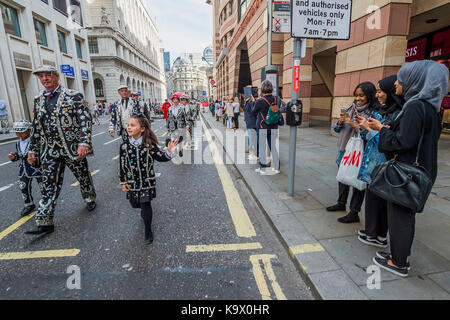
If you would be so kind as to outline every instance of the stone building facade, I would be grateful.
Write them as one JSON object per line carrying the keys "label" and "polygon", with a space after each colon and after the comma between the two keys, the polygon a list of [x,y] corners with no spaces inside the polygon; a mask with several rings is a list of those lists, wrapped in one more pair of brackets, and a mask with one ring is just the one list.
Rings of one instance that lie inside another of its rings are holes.
{"label": "stone building facade", "polygon": [[32,70],[43,64],[53,65],[60,70],[60,82],[66,87],[80,91],[91,105],[95,100],[93,80],[87,40],[85,8],[80,0],[0,0],[0,99],[7,102],[10,123],[23,119],[31,120],[33,116],[33,105],[34,97],[44,90],[37,77],[32,75]]}
{"label": "stone building facade", "polygon": [[175,59],[170,72],[168,73],[167,80],[169,89],[168,91],[169,97],[176,92],[183,92],[191,96],[191,98],[202,101],[208,97],[208,87],[207,83],[206,70],[208,67],[208,63],[202,59],[202,54],[198,53],[184,53]]}
{"label": "stone building facade", "polygon": [[[434,59],[449,66],[449,30],[450,3],[446,0],[359,0],[353,2],[351,21],[351,38],[345,41],[307,39],[306,44],[306,56],[301,60],[300,77],[300,95],[304,106],[303,121],[306,126],[312,120],[323,121],[332,125],[337,118],[341,107],[350,105],[353,100],[353,91],[358,82],[369,81],[375,83],[382,78],[395,73],[410,55],[417,39],[426,39],[420,50],[423,54],[415,59]],[[214,20],[214,78],[216,85],[213,91],[214,99],[237,95],[246,84],[260,87],[263,69],[267,64],[267,0],[215,0],[211,2]],[[286,102],[291,97],[293,40],[289,34],[272,34],[272,64],[278,66],[280,95]],[[440,40],[432,40],[438,36]]]}
{"label": "stone building facade", "polygon": [[89,51],[91,57],[95,91],[97,101],[105,101],[108,105],[118,99],[117,87],[122,84],[126,84],[130,90],[138,92],[141,100],[151,104],[160,103],[166,95],[163,49],[162,50],[158,31],[154,22],[148,13],[143,0],[104,0],[86,1],[87,23],[92,29],[88,31],[89,43]]}

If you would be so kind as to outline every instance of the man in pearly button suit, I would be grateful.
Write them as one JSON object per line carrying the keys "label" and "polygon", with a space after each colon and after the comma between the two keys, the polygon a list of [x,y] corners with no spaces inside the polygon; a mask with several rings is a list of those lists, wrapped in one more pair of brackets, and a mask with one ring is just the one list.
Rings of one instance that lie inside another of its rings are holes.
{"label": "man in pearly button suit", "polygon": [[131,116],[137,114],[141,113],[141,111],[138,102],[130,97],[129,91],[127,85],[122,85],[118,87],[118,92],[121,98],[115,102],[113,104],[109,129],[110,136],[113,137],[115,133],[121,136],[124,142],[129,138],[126,130],[128,121]]}
{"label": "man in pearly button suit", "polygon": [[53,219],[56,202],[62,188],[65,166],[68,166],[80,184],[81,192],[83,198],[87,204],[87,208],[90,212],[95,209],[96,194],[86,157],[93,154],[91,137],[92,129],[92,118],[89,110],[85,105],[83,95],[76,91],[65,88],[59,84],[59,74],[57,68],[47,65],[37,67],[33,74],[38,76],[45,89],[43,93],[36,97],[34,101],[34,116],[30,144],[28,150],[28,162],[33,165],[37,160],[37,154],[40,158],[42,177],[42,195],[36,218],[37,229],[26,232],[26,234],[39,234],[50,233],[54,231]]}

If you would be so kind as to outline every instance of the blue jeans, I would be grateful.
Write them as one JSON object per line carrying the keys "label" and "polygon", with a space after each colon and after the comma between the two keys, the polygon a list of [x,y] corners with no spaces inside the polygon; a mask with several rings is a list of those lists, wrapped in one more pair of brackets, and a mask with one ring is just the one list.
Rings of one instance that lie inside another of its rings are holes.
{"label": "blue jeans", "polygon": [[248,150],[251,151],[256,154],[257,154],[257,152],[255,153],[255,139],[256,137],[254,135],[255,129],[248,128],[247,130],[248,138]]}
{"label": "blue jeans", "polygon": [[[266,145],[264,139],[265,138],[267,139],[267,143],[274,162],[274,170],[280,170],[280,165],[279,152],[277,143],[278,135],[278,129],[274,130],[274,135],[272,135],[272,129],[257,129],[258,143],[261,137],[262,144],[257,144],[261,147],[258,147],[258,154],[260,158],[260,168],[267,168],[266,153]],[[272,137],[275,144],[272,150]]]}

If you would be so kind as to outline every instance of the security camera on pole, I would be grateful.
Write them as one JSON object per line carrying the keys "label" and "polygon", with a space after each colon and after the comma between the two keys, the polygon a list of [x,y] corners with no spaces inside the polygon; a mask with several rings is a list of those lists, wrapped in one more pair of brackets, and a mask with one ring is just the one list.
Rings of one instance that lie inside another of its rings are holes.
{"label": "security camera on pole", "polygon": [[302,102],[298,99],[300,94],[300,58],[305,56],[306,50],[306,38],[319,39],[348,40],[350,37],[350,29],[352,0],[335,0],[331,1],[315,0],[293,0],[291,11],[291,35],[293,39],[293,70],[292,93],[291,100],[288,104],[286,115],[286,122],[290,127],[290,132],[288,190],[288,195],[293,196],[294,192],[296,146],[297,126],[301,124],[302,119]]}

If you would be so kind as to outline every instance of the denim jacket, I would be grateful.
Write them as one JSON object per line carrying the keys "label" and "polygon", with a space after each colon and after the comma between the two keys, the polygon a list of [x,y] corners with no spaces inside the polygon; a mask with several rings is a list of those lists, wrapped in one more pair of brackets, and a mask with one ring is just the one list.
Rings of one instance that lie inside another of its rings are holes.
{"label": "denim jacket", "polygon": [[[387,161],[384,153],[379,152],[378,148],[379,138],[379,131],[372,130],[370,131],[359,129],[360,136],[363,139],[365,148],[362,161],[361,167],[358,175],[358,179],[365,182],[369,184],[371,183],[371,178],[370,176],[375,166],[383,162]],[[378,112],[374,111],[372,114],[372,118],[378,120],[383,124],[384,120]],[[336,162],[339,166],[345,151],[338,150]],[[340,129],[336,122],[332,129],[336,132],[340,132]]]}
{"label": "denim jacket", "polygon": [[[376,165],[387,161],[385,154],[378,151],[379,136],[380,138],[379,131],[373,130],[367,132],[367,130],[361,130],[364,132],[365,138],[363,138],[365,141],[365,149],[360,170],[358,175],[358,179],[365,182],[369,185],[371,182],[371,174]],[[384,124],[384,120],[381,115],[377,112],[373,112],[372,118],[377,120]]]}

